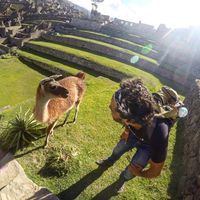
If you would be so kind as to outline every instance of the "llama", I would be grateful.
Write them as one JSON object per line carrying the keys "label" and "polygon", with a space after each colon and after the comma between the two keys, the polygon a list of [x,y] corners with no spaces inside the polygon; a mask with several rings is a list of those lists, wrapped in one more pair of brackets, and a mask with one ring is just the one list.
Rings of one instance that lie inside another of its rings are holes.
{"label": "llama", "polygon": [[59,118],[66,111],[66,117],[64,121],[61,125],[63,126],[66,122],[73,107],[75,107],[75,115],[73,121],[75,123],[78,115],[79,107],[82,98],[86,89],[85,82],[84,84],[85,75],[83,72],[79,72],[76,76],[71,76],[60,79],[63,75],[54,75],[46,78],[41,81],[37,89],[36,97],[36,101],[35,105],[34,112],[35,119],[41,122],[49,124],[46,130],[47,134],[45,142],[44,147],[48,146],[50,136],[53,134],[53,130]]}

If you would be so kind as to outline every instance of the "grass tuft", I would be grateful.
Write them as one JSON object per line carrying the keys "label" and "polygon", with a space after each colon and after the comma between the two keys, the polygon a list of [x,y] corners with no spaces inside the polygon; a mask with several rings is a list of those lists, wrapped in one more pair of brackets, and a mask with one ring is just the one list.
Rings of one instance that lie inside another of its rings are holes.
{"label": "grass tuft", "polygon": [[15,118],[10,120],[7,125],[7,126],[1,134],[0,140],[2,145],[3,149],[7,150],[11,150],[15,152],[18,150],[23,150],[23,148],[28,146],[38,139],[42,136],[42,126],[34,119],[33,114],[30,114],[29,110],[24,113],[21,108],[18,114],[16,114]]}
{"label": "grass tuft", "polygon": [[69,146],[65,146],[63,147],[52,147],[48,150],[47,159],[44,167],[39,172],[41,176],[48,177],[54,177],[52,176],[59,177],[66,176],[70,171],[73,164],[75,163],[77,167],[78,162],[75,158],[78,154],[77,148],[75,146],[67,147]]}

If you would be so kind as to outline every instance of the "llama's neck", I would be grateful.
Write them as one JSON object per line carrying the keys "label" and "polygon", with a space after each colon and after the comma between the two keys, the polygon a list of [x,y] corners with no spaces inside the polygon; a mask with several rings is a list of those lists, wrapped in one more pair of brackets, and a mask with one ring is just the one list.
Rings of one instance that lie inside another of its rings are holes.
{"label": "llama's neck", "polygon": [[39,96],[41,97],[36,99],[35,112],[34,111],[35,117],[38,121],[46,123],[47,122],[49,117],[48,108],[49,98],[43,96]]}

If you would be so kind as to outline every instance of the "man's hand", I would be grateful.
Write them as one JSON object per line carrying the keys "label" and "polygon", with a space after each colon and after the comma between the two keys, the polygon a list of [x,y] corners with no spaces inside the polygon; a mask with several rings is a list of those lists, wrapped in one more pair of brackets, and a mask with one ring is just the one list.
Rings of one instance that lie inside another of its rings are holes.
{"label": "man's hand", "polygon": [[125,143],[127,143],[129,135],[129,132],[127,126],[124,131],[121,135],[121,139],[125,141]]}
{"label": "man's hand", "polygon": [[160,163],[155,163],[151,160],[148,162],[150,163],[150,167],[148,169],[144,170],[143,171],[141,166],[131,165],[129,166],[129,170],[131,171],[133,175],[142,177],[147,178],[155,178],[159,176],[161,172],[164,165],[164,162]]}
{"label": "man's hand", "polygon": [[141,176],[147,178],[155,178],[159,176],[161,172],[164,165],[164,162],[160,163],[155,163],[151,160],[149,161],[150,165],[149,169],[145,170],[141,172]]}

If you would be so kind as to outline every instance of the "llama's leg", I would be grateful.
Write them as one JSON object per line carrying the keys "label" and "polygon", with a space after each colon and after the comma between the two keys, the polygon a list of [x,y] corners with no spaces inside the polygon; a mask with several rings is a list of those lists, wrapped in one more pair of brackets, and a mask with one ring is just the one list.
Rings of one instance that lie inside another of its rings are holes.
{"label": "llama's leg", "polygon": [[46,140],[44,146],[45,148],[48,147],[49,139],[52,134],[53,136],[53,130],[57,122],[57,120],[55,121],[47,127],[47,133]]}
{"label": "llama's leg", "polygon": [[76,123],[76,122],[78,115],[80,102],[79,100],[77,103],[76,101],[75,108],[75,115],[73,120],[72,123]]}
{"label": "llama's leg", "polygon": [[70,114],[71,110],[69,110],[66,114],[66,115],[65,119],[61,125],[62,126],[64,126],[67,121],[68,118]]}

